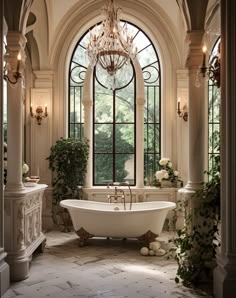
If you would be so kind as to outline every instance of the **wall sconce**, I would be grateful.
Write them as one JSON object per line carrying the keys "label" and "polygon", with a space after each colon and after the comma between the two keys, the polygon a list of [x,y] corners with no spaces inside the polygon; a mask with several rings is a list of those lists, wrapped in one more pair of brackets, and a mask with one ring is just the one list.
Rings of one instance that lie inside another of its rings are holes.
{"label": "wall sconce", "polygon": [[178,98],[177,109],[177,113],[181,119],[182,118],[184,121],[188,121],[188,116],[187,107],[185,104],[181,110],[180,103],[180,98]]}
{"label": "wall sconce", "polygon": [[45,107],[44,112],[42,106],[38,106],[35,111],[35,114],[33,111],[33,107],[31,104],[30,109],[30,113],[31,117],[36,119],[38,125],[41,125],[41,121],[42,123],[43,118],[47,118],[48,117],[47,106],[46,104]]}
{"label": "wall sconce", "polygon": [[[200,68],[200,74],[201,72],[203,79],[207,75],[210,81],[211,80],[213,84],[214,85],[218,87],[216,88],[220,88],[220,41],[219,43],[217,53],[217,54],[212,57],[209,62],[209,66],[207,68],[206,63],[206,57],[207,47],[204,45],[202,49],[203,53],[203,60],[202,65]],[[198,77],[199,73],[197,75],[196,83],[196,87],[200,87],[200,82]]]}
{"label": "wall sconce", "polygon": [[22,74],[19,72],[21,60],[21,56],[20,52],[17,56],[17,66],[16,70],[13,74],[13,76],[14,80],[10,79],[8,75],[7,74],[7,62],[5,65],[4,69],[4,73],[3,78],[11,84],[15,85],[18,81],[21,77],[22,79]]}

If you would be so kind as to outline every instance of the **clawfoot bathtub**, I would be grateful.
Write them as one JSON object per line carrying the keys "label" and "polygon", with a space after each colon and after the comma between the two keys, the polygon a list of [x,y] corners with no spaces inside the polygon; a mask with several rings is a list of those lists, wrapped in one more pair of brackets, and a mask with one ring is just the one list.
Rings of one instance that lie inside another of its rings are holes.
{"label": "clawfoot bathtub", "polygon": [[64,200],[59,203],[62,207],[67,208],[71,217],[74,229],[77,234],[80,238],[80,245],[83,246],[86,240],[95,236],[100,237],[136,238],[144,242],[149,243],[155,240],[156,237],[161,233],[168,211],[175,208],[176,204],[171,202],[163,201],[149,202],[133,203],[132,210],[124,210],[123,203],[107,203],[82,200]]}

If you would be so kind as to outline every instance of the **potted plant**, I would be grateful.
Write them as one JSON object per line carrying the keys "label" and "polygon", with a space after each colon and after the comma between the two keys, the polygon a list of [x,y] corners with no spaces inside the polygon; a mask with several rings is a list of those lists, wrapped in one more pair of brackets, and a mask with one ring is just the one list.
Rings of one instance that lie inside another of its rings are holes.
{"label": "potted plant", "polygon": [[[49,169],[51,169],[53,173],[53,179],[52,183],[53,187],[53,205],[59,206],[60,201],[64,199],[82,199],[82,187],[84,183],[85,177],[87,170],[87,165],[89,153],[89,145],[87,140],[82,140],[71,138],[60,138],[50,149],[50,154],[47,160],[49,160]],[[67,210],[63,208],[63,214]]]}
{"label": "potted plant", "polygon": [[156,186],[163,187],[178,187],[178,182],[180,182],[180,186],[182,186],[182,179],[181,181],[179,175],[178,171],[174,170],[172,164],[171,160],[168,158],[162,158],[161,160],[160,158],[159,164],[160,170],[155,173],[154,181],[154,185]]}

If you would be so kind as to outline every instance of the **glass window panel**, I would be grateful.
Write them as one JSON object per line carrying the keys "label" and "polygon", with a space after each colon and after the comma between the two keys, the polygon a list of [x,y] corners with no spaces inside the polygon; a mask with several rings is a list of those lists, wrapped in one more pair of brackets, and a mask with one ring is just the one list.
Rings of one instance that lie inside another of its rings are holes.
{"label": "glass window panel", "polygon": [[[220,89],[213,85],[213,81],[209,80],[208,87],[208,158],[209,156],[208,163],[208,169],[210,170],[214,167],[214,163],[215,157],[219,156],[220,130],[220,99],[221,101]],[[214,47],[210,59],[210,61],[213,56],[217,54],[218,49],[218,45],[220,41],[220,38]]]}
{"label": "glass window panel", "polygon": [[[159,66],[158,62],[155,62],[150,65],[147,63],[143,68],[143,73],[144,81],[146,85],[155,86],[159,86],[160,84],[160,73]],[[154,59],[156,61],[157,59],[156,54]],[[140,54],[141,56],[141,53]]]}
{"label": "glass window panel", "polygon": [[134,124],[116,124],[115,129],[116,129],[115,140],[115,151],[118,153],[133,153],[134,151]]}
{"label": "glass window panel", "polygon": [[[150,43],[150,46],[149,46],[145,49],[139,53],[137,54],[137,58],[142,68],[145,67],[145,66],[155,62],[157,60],[156,53],[152,45]],[[154,68],[150,68],[150,71],[153,72],[156,70]],[[146,79],[146,77],[143,78]]]}
{"label": "glass window panel", "polygon": [[72,86],[83,85],[86,73],[87,68],[76,63],[72,62],[71,64],[70,71],[70,85]]}
{"label": "glass window panel", "polygon": [[96,153],[109,153],[113,152],[113,125],[111,124],[95,124],[94,127],[94,149]]}
{"label": "glass window panel", "polygon": [[160,126],[159,124],[155,124],[155,148],[154,152],[157,153],[155,152],[159,152],[160,146],[160,132],[159,128]]}
{"label": "glass window panel", "polygon": [[116,117],[115,122],[131,123],[129,122],[134,123],[135,112],[134,97],[134,87],[133,83],[131,84],[125,88],[117,91],[116,93],[115,104]]}
{"label": "glass window panel", "polygon": [[94,157],[94,184],[103,184],[105,185],[112,182],[113,180],[113,155],[111,154],[95,154]]}
{"label": "glass window panel", "polygon": [[148,127],[148,151],[150,152],[154,152],[155,141],[154,134],[154,126],[155,128],[154,124],[149,124]]}
{"label": "glass window panel", "polygon": [[143,49],[149,45],[150,45],[150,41],[147,37],[143,32],[139,31],[139,33],[135,36],[134,40],[136,47],[137,45],[138,52],[139,52]]}
{"label": "glass window panel", "polygon": [[101,86],[100,84],[96,84],[96,86],[95,91],[96,89],[95,98],[95,104],[94,108],[95,120],[96,123],[112,123],[113,121],[113,96],[110,91],[109,89],[109,91]]}
{"label": "glass window panel", "polygon": [[74,124],[70,124],[70,126],[69,137],[74,138],[75,136],[75,128]]}
{"label": "glass window panel", "polygon": [[[87,55],[86,50],[86,46],[82,47],[84,46],[79,45],[76,50],[75,52],[72,60],[77,63],[79,63],[79,64],[87,67],[89,64],[88,56]],[[82,41],[82,45],[83,44],[85,45],[86,40],[88,40],[89,36],[87,33],[86,35]]]}
{"label": "glass window panel", "polygon": [[81,115],[82,117],[81,112],[81,92],[80,94],[81,88],[75,87],[75,113],[74,118],[75,120],[73,121],[78,122],[82,122]]}
{"label": "glass window panel", "polygon": [[115,157],[115,181],[118,182],[129,182],[130,184],[134,184],[134,167],[135,161],[134,163],[135,156],[132,154],[116,154]]}
{"label": "glass window panel", "polygon": [[147,150],[148,146],[148,134],[147,136],[148,132],[147,125],[144,125],[144,152],[145,152],[149,151]]}
{"label": "glass window panel", "polygon": [[155,121],[155,103],[154,92],[154,88],[150,87],[148,87],[147,90],[147,94],[148,110],[148,123],[154,123]]}
{"label": "glass window panel", "polygon": [[155,122],[158,123],[160,122],[160,95],[159,97],[160,93],[160,87],[155,87]]}

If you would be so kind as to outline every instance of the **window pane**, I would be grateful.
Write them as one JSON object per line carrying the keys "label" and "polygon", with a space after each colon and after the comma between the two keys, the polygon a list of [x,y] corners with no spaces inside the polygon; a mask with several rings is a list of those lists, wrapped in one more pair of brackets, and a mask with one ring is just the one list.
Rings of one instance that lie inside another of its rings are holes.
{"label": "window pane", "polygon": [[134,125],[132,124],[116,124],[116,129],[115,142],[116,146],[115,147],[115,151],[119,153],[133,153],[134,151]]}
{"label": "window pane", "polygon": [[154,131],[154,127],[156,127],[152,124],[150,124],[147,126],[148,130],[148,151],[150,152],[154,152],[155,144]]}
{"label": "window pane", "polygon": [[[140,52],[137,56],[137,58],[142,68],[156,61],[157,60],[156,53],[152,45],[150,44],[147,48]],[[152,72],[152,69],[151,70]]]}
{"label": "window pane", "polygon": [[115,105],[116,117],[116,122],[122,122],[124,123],[131,122],[133,123],[135,119],[134,120],[135,114],[134,95],[134,82],[130,83],[127,87],[120,90],[116,91]]}
{"label": "window pane", "polygon": [[150,45],[150,41],[147,37],[143,32],[139,31],[139,32],[134,39],[135,45],[136,45],[138,49],[138,53],[139,52],[147,46]]}
{"label": "window pane", "polygon": [[111,154],[95,154],[94,157],[94,172],[95,184],[105,184],[105,185],[112,182],[113,180],[113,155]]}
{"label": "window pane", "polygon": [[157,152],[159,152],[160,144],[160,133],[159,129],[160,125],[158,124],[157,124],[153,127],[155,127],[155,133],[154,131],[155,135],[154,137],[155,141],[155,146],[154,150],[155,154]]}
{"label": "window pane", "polygon": [[98,123],[112,123],[113,121],[113,97],[110,91],[104,88],[99,84],[96,84],[95,103],[94,107],[95,109],[95,122]]}
{"label": "window pane", "polygon": [[135,183],[134,182],[134,155],[128,154],[116,154],[115,157],[115,165],[116,169],[115,174],[115,181],[118,182],[128,182],[131,184]]}
{"label": "window pane", "polygon": [[113,125],[111,124],[95,124],[94,127],[94,138],[95,148],[94,146],[95,153],[112,153],[113,151]]}
{"label": "window pane", "polygon": [[[160,73],[159,66],[158,62],[152,63],[150,66],[147,60],[147,64],[143,66],[143,73],[144,81],[147,86],[155,86],[155,87],[160,85]],[[158,57],[154,56],[155,57],[155,61],[158,59],[156,58]]]}

